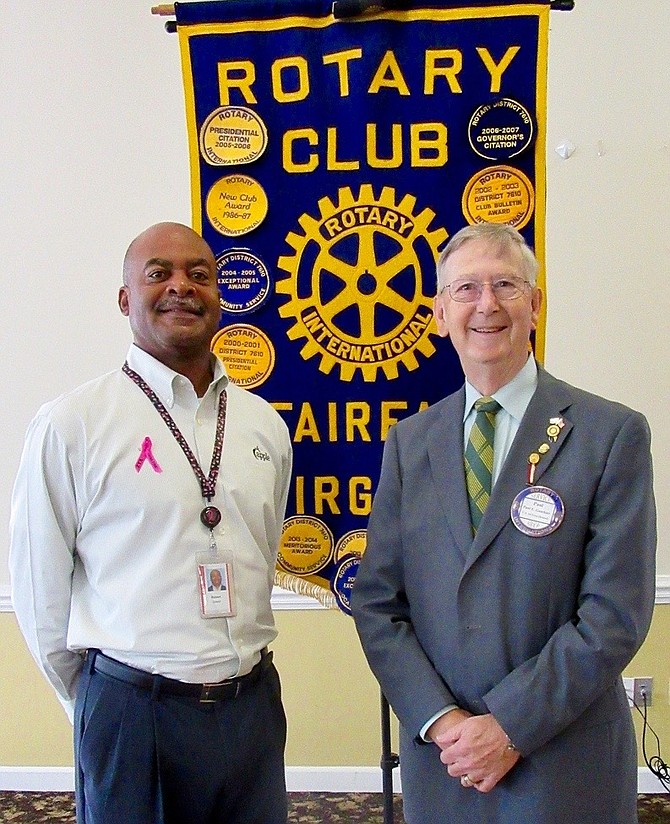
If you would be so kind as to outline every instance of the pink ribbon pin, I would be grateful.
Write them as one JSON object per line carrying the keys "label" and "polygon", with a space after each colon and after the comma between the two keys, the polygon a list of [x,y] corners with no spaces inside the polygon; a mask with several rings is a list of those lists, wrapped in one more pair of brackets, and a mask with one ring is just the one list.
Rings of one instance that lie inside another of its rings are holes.
{"label": "pink ribbon pin", "polygon": [[139,472],[145,461],[148,461],[150,465],[156,473],[161,473],[162,470],[152,453],[152,440],[147,436],[143,441],[139,458],[138,459],[135,464],[136,473]]}

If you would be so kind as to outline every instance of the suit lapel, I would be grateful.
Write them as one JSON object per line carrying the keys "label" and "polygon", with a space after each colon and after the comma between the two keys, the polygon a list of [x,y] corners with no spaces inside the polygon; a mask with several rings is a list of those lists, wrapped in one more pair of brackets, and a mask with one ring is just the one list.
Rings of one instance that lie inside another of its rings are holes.
{"label": "suit lapel", "polygon": [[444,399],[440,417],[427,433],[427,447],[432,476],[437,493],[438,502],[443,510],[454,541],[463,558],[467,557],[472,541],[472,530],[466,492],[463,459],[463,419],[465,392],[461,390]]}
{"label": "suit lapel", "polygon": [[[524,416],[493,490],[490,501],[475,538],[469,549],[465,571],[476,561],[492,542],[510,518],[510,508],[515,497],[528,483],[528,458],[531,453],[536,452],[541,444],[546,443],[551,448],[541,458],[536,467],[534,485],[540,485],[540,480],[563,446],[572,428],[566,412],[573,401],[569,386],[551,376],[542,369],[538,367],[538,385]],[[548,436],[547,429],[551,418],[560,418],[565,422],[554,443]]]}

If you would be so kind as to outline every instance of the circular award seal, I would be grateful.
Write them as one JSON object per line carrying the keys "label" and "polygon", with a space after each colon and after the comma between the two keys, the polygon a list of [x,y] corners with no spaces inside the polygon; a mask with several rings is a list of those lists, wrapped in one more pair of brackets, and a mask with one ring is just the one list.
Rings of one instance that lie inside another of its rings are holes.
{"label": "circular award seal", "polygon": [[243,314],[252,313],[263,305],[270,294],[270,278],[268,269],[262,260],[247,248],[230,248],[217,257],[217,280],[219,288],[221,309],[232,314]]}
{"label": "circular award seal", "polygon": [[532,183],[526,175],[519,170],[505,165],[500,165],[486,168],[472,177],[467,184],[462,197],[462,206],[463,214],[470,224],[486,222],[508,224],[518,229],[522,228],[530,221],[534,208],[534,191]]}
{"label": "circular award seal", "polygon": [[533,121],[530,114],[524,106],[510,98],[504,98],[479,106],[472,116],[468,125],[468,138],[472,149],[481,157],[493,160],[507,160],[521,153],[531,145],[534,133]]}
{"label": "circular award seal", "polygon": [[275,362],[275,349],[269,337],[260,328],[247,324],[232,324],[221,329],[212,339],[211,351],[223,361],[231,381],[242,388],[250,389],[263,384],[272,373]]}
{"label": "circular award seal", "polygon": [[534,537],[542,537],[552,533],[559,527],[563,520],[565,511],[561,497],[553,490],[543,486],[531,486],[525,488],[515,496],[511,509],[511,519],[518,530],[527,535]]}
{"label": "circular award seal", "polygon": [[464,192],[461,203],[466,220],[470,223],[507,223],[517,229],[523,228],[531,218],[535,204],[535,193],[533,185],[523,172],[510,166],[490,166],[470,178]]}
{"label": "circular award seal", "polygon": [[296,575],[310,575],[318,572],[328,565],[332,558],[334,541],[332,533],[325,523],[316,518],[308,516],[294,516],[285,520],[280,541],[277,563],[283,571]]}
{"label": "circular award seal", "polygon": [[351,606],[351,593],[359,566],[361,558],[357,555],[350,555],[342,558],[338,564],[331,583],[331,587],[338,605],[342,611],[349,615],[352,615]]}
{"label": "circular award seal", "polygon": [[354,555],[361,557],[365,551],[366,545],[367,530],[353,530],[346,533],[338,540],[335,547],[334,560],[337,562],[348,555]]}
{"label": "circular award seal", "polygon": [[212,111],[203,124],[200,131],[200,153],[207,163],[214,166],[238,165],[252,162],[260,157],[267,147],[268,139],[266,126],[260,116],[251,109],[241,106],[222,106]]}
{"label": "circular award seal", "polygon": [[231,174],[220,179],[212,185],[206,197],[205,210],[211,225],[220,233],[226,236],[236,236],[246,234],[257,228],[265,219],[268,209],[268,198],[262,186],[255,179],[243,174]]}

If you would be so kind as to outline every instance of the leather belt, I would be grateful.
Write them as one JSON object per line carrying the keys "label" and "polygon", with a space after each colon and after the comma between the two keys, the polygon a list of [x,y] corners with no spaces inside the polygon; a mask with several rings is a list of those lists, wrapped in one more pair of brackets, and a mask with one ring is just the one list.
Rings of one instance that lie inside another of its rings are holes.
{"label": "leather belt", "polygon": [[93,671],[117,680],[143,689],[150,690],[156,695],[160,693],[197,699],[202,703],[211,703],[221,700],[237,698],[241,693],[259,681],[272,664],[273,653],[264,648],[261,653],[261,659],[248,674],[215,683],[188,683],[158,675],[154,675],[119,662],[103,654],[99,650],[89,649],[87,653],[87,660]]}

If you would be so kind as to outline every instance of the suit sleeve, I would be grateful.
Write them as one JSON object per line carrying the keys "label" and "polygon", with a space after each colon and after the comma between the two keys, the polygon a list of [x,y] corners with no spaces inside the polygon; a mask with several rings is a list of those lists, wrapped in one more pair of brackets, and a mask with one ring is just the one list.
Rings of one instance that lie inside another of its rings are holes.
{"label": "suit sleeve", "polygon": [[455,705],[456,701],[424,652],[415,634],[405,591],[401,520],[402,476],[396,431],[393,426],[385,445],[380,478],[368,525],[367,544],[352,592],[352,610],[357,630],[368,662],[386,697],[402,724],[416,738],[426,721],[449,705]]}
{"label": "suit sleeve", "polygon": [[75,539],[78,520],[72,473],[66,447],[45,416],[38,415],[29,428],[12,496],[9,562],[13,605],[19,626],[33,657],[53,688],[71,720],[77,683],[82,664],[82,656],[67,649]]}
{"label": "suit sleeve", "polygon": [[656,532],[649,430],[643,415],[630,412],[613,439],[611,449],[591,503],[588,532],[584,537],[583,570],[575,617],[555,631],[539,654],[515,669],[484,696],[484,702],[523,755],[528,754],[561,732],[606,691],[616,686],[622,672],[644,640],[650,624],[654,605]]}

